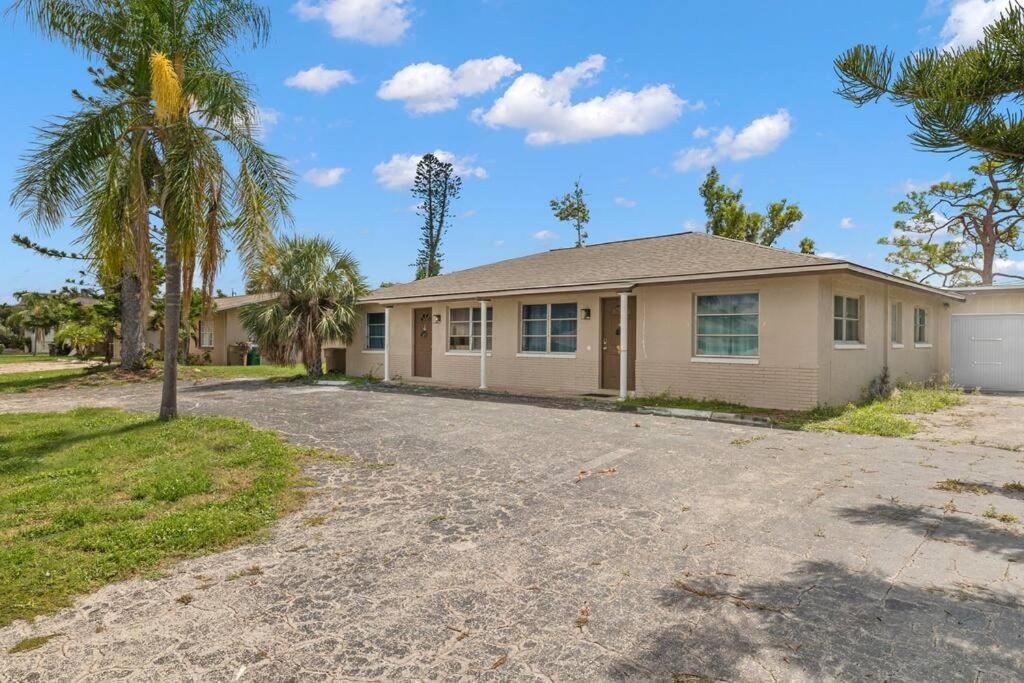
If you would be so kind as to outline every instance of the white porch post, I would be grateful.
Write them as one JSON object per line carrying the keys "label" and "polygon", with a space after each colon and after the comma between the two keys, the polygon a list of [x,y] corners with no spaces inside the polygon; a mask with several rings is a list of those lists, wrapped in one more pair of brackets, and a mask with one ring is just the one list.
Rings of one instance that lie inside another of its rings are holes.
{"label": "white porch post", "polygon": [[628,304],[629,296],[627,292],[622,292],[619,294],[620,302],[620,333],[619,337],[620,345],[619,354],[620,352],[619,362],[620,374],[619,381],[620,385],[619,390],[619,396],[620,400],[625,400],[628,395],[628,341],[629,337],[628,330]]}
{"label": "white porch post", "polygon": [[481,327],[480,373],[480,389],[487,389],[487,376],[486,372],[487,354],[487,320],[488,302],[480,299]]}
{"label": "white porch post", "polygon": [[387,383],[391,381],[390,362],[390,327],[391,307],[387,306],[384,311],[385,318],[384,323],[385,328],[384,333],[384,374],[383,381]]}

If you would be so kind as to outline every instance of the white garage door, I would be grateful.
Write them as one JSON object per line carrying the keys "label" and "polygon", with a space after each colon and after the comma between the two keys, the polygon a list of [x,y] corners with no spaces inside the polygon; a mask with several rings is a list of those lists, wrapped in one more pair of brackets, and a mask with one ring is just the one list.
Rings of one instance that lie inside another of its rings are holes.
{"label": "white garage door", "polygon": [[952,315],[951,354],[951,374],[953,382],[966,388],[977,388],[996,391],[1024,391],[1024,314],[1018,315]]}

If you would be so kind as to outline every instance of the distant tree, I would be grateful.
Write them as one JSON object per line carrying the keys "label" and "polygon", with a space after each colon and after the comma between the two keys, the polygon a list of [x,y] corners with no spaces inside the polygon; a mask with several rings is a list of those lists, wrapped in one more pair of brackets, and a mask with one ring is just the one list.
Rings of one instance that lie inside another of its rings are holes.
{"label": "distant tree", "polygon": [[707,217],[706,232],[716,235],[760,244],[771,247],[783,233],[804,217],[802,211],[795,205],[788,205],[786,199],[770,203],[765,214],[752,211],[748,212],[742,201],[742,190],[732,190],[720,182],[720,175],[713,165],[699,189],[699,194],[703,198]]}
{"label": "distant tree", "polygon": [[104,332],[93,323],[72,321],[62,326],[54,335],[54,343],[69,346],[80,357],[88,356],[93,347],[101,343],[105,340]]}
{"label": "distant tree", "polygon": [[583,247],[588,236],[585,228],[590,219],[589,209],[585,200],[586,195],[578,179],[574,185],[573,191],[564,195],[560,198],[551,199],[549,203],[552,211],[559,221],[571,223],[576,231],[576,247]]}
{"label": "distant tree", "polygon": [[274,358],[287,359],[297,350],[302,352],[304,365],[310,378],[322,374],[321,352],[325,342],[332,341],[351,343],[358,315],[356,307],[358,297],[367,291],[356,260],[330,240],[320,237],[290,237],[282,240],[265,256],[253,275],[251,285],[257,291],[280,293],[276,299],[244,307],[240,314],[243,323],[263,350]]}
{"label": "distant tree", "polygon": [[[125,311],[122,306],[124,285],[124,281],[117,284],[116,280],[106,286],[96,278],[101,275],[100,269],[96,268],[96,259],[85,254],[48,247],[32,240],[26,236],[14,234],[11,239],[13,243],[43,256],[60,260],[68,259],[86,262],[88,270],[79,270],[77,279],[69,277],[60,291],[65,297],[72,298],[86,296],[97,300],[89,309],[88,320],[77,321],[80,328],[99,332],[105,342],[105,362],[109,364],[112,360],[113,343],[119,328],[125,328]],[[122,356],[121,369],[130,371],[138,368],[129,359],[134,358],[134,353],[125,353],[123,347],[129,343],[131,337],[122,337]],[[64,339],[69,346],[74,346],[68,339],[69,332]]]}
{"label": "distant tree", "polygon": [[396,283],[391,281],[382,281],[379,286],[381,289],[393,286],[398,283]]}
{"label": "distant tree", "polygon": [[999,19],[985,28],[983,39],[974,46],[919,50],[905,57],[894,72],[894,53],[886,48],[858,44],[842,54],[833,62],[840,81],[839,95],[859,106],[887,97],[898,106],[908,106],[913,110],[910,119],[916,130],[910,137],[917,146],[931,151],[961,153],[967,151],[979,152],[999,161],[1011,160],[1024,165],[1024,121],[1020,109],[1024,88],[1024,71],[1020,66],[1024,43],[1024,11],[1019,3],[1010,4]]}
{"label": "distant tree", "polygon": [[34,349],[36,353],[45,343],[45,336],[48,330],[59,330],[60,326],[71,318],[71,303],[67,295],[30,292],[16,292],[15,297],[17,301],[16,311],[9,318],[19,329],[31,331],[34,339]]}
{"label": "distant tree", "polygon": [[805,237],[800,240],[799,245],[800,252],[804,254],[814,255],[816,247],[815,242],[811,237]]}
{"label": "distant tree", "polygon": [[421,229],[421,244],[415,264],[416,270],[416,279],[422,279],[440,274],[443,257],[441,250],[442,241],[451,220],[451,203],[460,197],[462,180],[456,173],[452,163],[442,161],[432,154],[428,153],[421,158],[417,165],[412,193],[419,201],[417,212],[425,220]]}
{"label": "distant tree", "polygon": [[992,284],[995,277],[1024,279],[1022,276],[996,271],[996,259],[1006,259],[1009,253],[1024,250],[1021,227],[1024,222],[1024,179],[1014,171],[1012,164],[987,161],[970,168],[978,177],[962,181],[945,181],[934,184],[928,190],[911,192],[893,210],[905,217],[896,221],[894,235],[880,239],[880,244],[896,248],[886,256],[886,261],[896,265],[895,274],[923,282],[933,278],[939,278],[945,286],[972,284]]}

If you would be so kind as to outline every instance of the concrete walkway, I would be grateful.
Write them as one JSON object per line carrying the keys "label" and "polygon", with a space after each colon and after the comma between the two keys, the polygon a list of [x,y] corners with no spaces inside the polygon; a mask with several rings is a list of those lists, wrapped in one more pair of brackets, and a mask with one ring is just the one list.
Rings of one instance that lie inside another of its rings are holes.
{"label": "concrete walkway", "polygon": [[[177,564],[160,578],[130,580],[82,598],[73,609],[0,630],[2,653],[25,637],[59,634],[38,650],[0,657],[0,680],[377,680],[383,679],[584,680],[818,680],[1007,681],[1024,679],[1024,539],[1020,528],[981,516],[988,505],[1024,518],[1024,500],[999,486],[1024,477],[1024,455],[991,448],[836,435],[796,433],[584,409],[337,387],[234,382],[183,388],[180,405],[189,412],[234,415],[282,432],[291,440],[354,456],[364,464],[316,463],[306,473],[317,482],[317,493],[304,510],[280,522],[265,542]],[[0,396],[0,410],[65,410],[76,404],[155,408],[159,387],[137,385]],[[990,485],[990,495],[956,494],[932,488],[949,477]]]}

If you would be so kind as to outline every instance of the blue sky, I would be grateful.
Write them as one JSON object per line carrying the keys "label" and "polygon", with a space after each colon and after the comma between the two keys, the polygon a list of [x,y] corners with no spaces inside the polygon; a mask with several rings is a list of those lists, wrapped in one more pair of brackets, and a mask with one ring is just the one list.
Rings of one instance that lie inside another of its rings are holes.
{"label": "blue sky", "polygon": [[[420,223],[404,180],[418,155],[439,149],[452,157],[464,176],[463,194],[444,246],[446,271],[572,244],[572,229],[554,220],[547,203],[581,177],[591,208],[591,243],[703,228],[703,208],[696,190],[712,160],[728,183],[742,187],[749,209],[783,196],[803,208],[804,220],[780,241],[786,248],[811,235],[820,250],[876,267],[886,267],[876,239],[892,230],[892,207],[910,187],[965,174],[970,161],[914,150],[904,112],[886,103],[858,109],[836,96],[832,59],[859,41],[890,46],[901,55],[918,48],[973,41],[1006,0],[814,2],[651,2],[617,3],[474,0],[429,3],[424,0],[291,0],[271,3],[272,39],[264,50],[233,55],[233,63],[254,82],[265,118],[265,145],[288,160],[297,175],[294,231],[329,236],[357,256],[370,283],[411,280]],[[0,137],[0,193],[9,198],[19,161],[44,118],[74,110],[70,89],[88,84],[83,59],[41,38],[22,23],[6,20],[0,32],[0,91],[5,92],[4,136]],[[51,290],[76,270],[73,264],[44,260],[9,243],[11,232],[36,234],[5,201],[0,206],[0,301],[21,289]],[[217,282],[224,291],[242,291],[245,279],[230,256]],[[44,238],[55,246],[69,246],[75,234],[69,228]]]}

